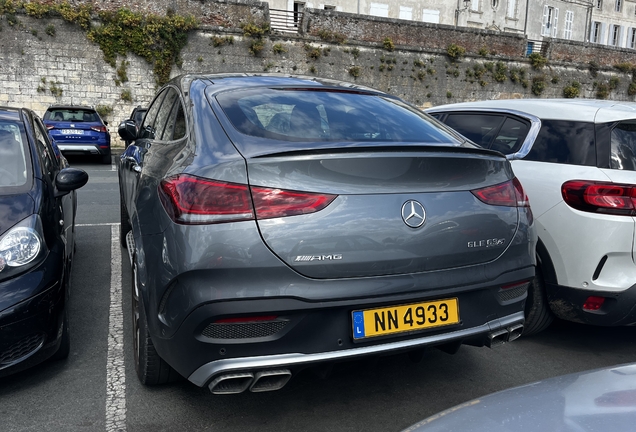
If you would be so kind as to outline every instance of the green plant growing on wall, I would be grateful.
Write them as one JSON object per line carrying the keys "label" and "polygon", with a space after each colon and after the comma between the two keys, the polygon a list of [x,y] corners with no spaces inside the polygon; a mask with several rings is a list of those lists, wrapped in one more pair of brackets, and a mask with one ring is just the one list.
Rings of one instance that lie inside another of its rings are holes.
{"label": "green plant growing on wall", "polygon": [[465,48],[464,48],[453,43],[449,45],[448,46],[446,52],[448,57],[450,58],[452,62],[454,62],[458,61],[464,56],[466,52]]}
{"label": "green plant growing on wall", "polygon": [[127,71],[127,67],[129,64],[129,62],[125,60],[122,60],[119,67],[116,69],[116,73],[117,77],[115,80],[115,84],[118,86],[122,83],[124,83],[128,81]]}
{"label": "green plant growing on wall", "polygon": [[214,46],[214,47],[218,47],[226,45],[232,45],[234,42],[234,38],[233,36],[229,36],[221,37],[215,35],[210,38],[210,44]]}
{"label": "green plant growing on wall", "polygon": [[563,96],[566,98],[575,98],[579,96],[580,94],[580,83],[576,81],[573,81],[567,86],[563,89]]}
{"label": "green plant growing on wall", "polygon": [[610,77],[608,85],[610,90],[615,90],[618,86],[620,82],[620,79],[617,77]]}
{"label": "green plant growing on wall", "polygon": [[508,67],[507,66],[504,62],[500,61],[498,61],[495,65],[494,70],[492,74],[495,81],[499,82],[503,82],[506,81],[508,71]]}
{"label": "green plant growing on wall", "polygon": [[614,68],[624,73],[629,73],[633,71],[634,69],[634,65],[630,63],[626,62],[622,62],[624,63],[619,63],[614,65]]}
{"label": "green plant growing on wall", "polygon": [[21,24],[15,13],[7,13],[6,15],[7,23],[11,26],[20,26]]}
{"label": "green plant growing on wall", "polygon": [[481,47],[478,52],[479,55],[483,57],[486,57],[488,55],[488,51],[489,52],[487,47]]}
{"label": "green plant growing on wall", "polygon": [[312,65],[309,70],[310,72],[315,74],[317,70],[315,66],[313,65]]}
{"label": "green plant growing on wall", "polygon": [[123,89],[120,95],[120,99],[127,102],[132,102],[132,97],[131,90],[129,89]]}
{"label": "green plant growing on wall", "polygon": [[356,47],[355,47],[351,49],[351,53],[355,59],[357,59],[360,53],[360,50]]}
{"label": "green plant growing on wall", "polygon": [[426,77],[426,73],[427,72],[419,70],[417,74],[417,78],[420,80],[424,80]]}
{"label": "green plant growing on wall", "polygon": [[479,64],[475,64],[473,67],[473,74],[476,79],[481,80],[482,76],[486,73],[486,69],[483,65]]}
{"label": "green plant growing on wall", "polygon": [[54,25],[52,24],[50,24],[46,26],[45,31],[46,34],[52,37],[55,37],[56,33],[56,29]]}
{"label": "green plant growing on wall", "polygon": [[321,29],[315,33],[319,38],[325,41],[338,44],[340,45],[346,43],[346,37],[343,33],[333,32],[325,29]]}
{"label": "green plant growing on wall", "polygon": [[633,81],[629,84],[628,88],[627,93],[629,96],[633,96],[636,95],[636,82],[634,82]]}
{"label": "green plant growing on wall", "polygon": [[349,69],[349,75],[353,76],[354,78],[358,78],[361,74],[361,68],[358,66],[354,66]]}
{"label": "green plant growing on wall", "polygon": [[378,70],[382,72],[383,71],[385,70],[385,66],[384,64],[380,64],[378,68]]}
{"label": "green plant growing on wall", "polygon": [[33,36],[37,37],[38,36],[38,32],[37,29],[31,29],[30,32]]}
{"label": "green plant growing on wall", "polygon": [[241,28],[243,31],[243,35],[246,37],[256,38],[257,39],[262,38],[270,32],[270,28],[268,23],[263,23],[259,24],[254,22],[249,22],[241,24]]}
{"label": "green plant growing on wall", "polygon": [[494,69],[494,62],[486,62],[484,63],[484,67],[488,72],[492,73]]}
{"label": "green plant growing on wall", "polygon": [[599,99],[607,99],[610,93],[610,88],[608,84],[606,83],[599,83],[596,88],[596,98]]}
{"label": "green plant growing on wall", "polygon": [[308,44],[306,44],[305,46],[304,44],[304,49],[308,58],[312,60],[316,60],[320,58],[322,54],[322,50],[321,49]]}
{"label": "green plant growing on wall", "polygon": [[198,63],[202,63],[203,62],[203,58],[202,56],[198,56],[196,60],[197,60]]}
{"label": "green plant growing on wall", "polygon": [[547,58],[543,57],[544,56],[539,53],[532,53],[527,57],[530,61],[531,66],[536,70],[540,70],[547,65],[548,61]]}
{"label": "green plant growing on wall", "polygon": [[383,41],[383,45],[384,49],[390,52],[394,51],[395,47],[395,46],[391,38],[387,37],[385,37]]}
{"label": "green plant growing on wall", "polygon": [[257,56],[262,52],[265,47],[265,41],[262,39],[255,39],[250,42],[250,44],[248,50],[253,56]]}
{"label": "green plant growing on wall", "polygon": [[560,80],[559,76],[557,75],[553,75],[551,79],[551,83],[554,84],[558,84]]}
{"label": "green plant growing on wall", "polygon": [[449,91],[447,91],[446,96],[448,99],[452,98],[452,93]]}
{"label": "green plant growing on wall", "polygon": [[541,75],[533,77],[531,90],[534,95],[539,96],[542,94],[546,87],[546,80],[545,76]]}
{"label": "green plant growing on wall", "polygon": [[62,88],[58,86],[59,82],[55,82],[57,83],[50,83],[49,90],[51,93],[53,95],[57,97],[61,97],[63,93],[63,89]]}
{"label": "green plant growing on wall", "polygon": [[522,83],[525,79],[526,74],[526,70],[523,68],[510,68],[509,75],[510,80],[514,83]]}
{"label": "green plant growing on wall", "polygon": [[282,54],[288,52],[287,48],[285,48],[281,43],[277,43],[273,45],[272,50],[275,54]]}
{"label": "green plant growing on wall", "polygon": [[113,107],[108,105],[97,105],[95,109],[101,118],[104,119],[111,115],[113,112]]}
{"label": "green plant growing on wall", "polygon": [[425,66],[425,62],[419,59],[415,59],[413,62],[413,65],[420,68]]}
{"label": "green plant growing on wall", "polygon": [[592,77],[595,78],[598,76],[598,73],[600,69],[600,67],[598,63],[594,61],[590,61],[588,64],[588,69]]}

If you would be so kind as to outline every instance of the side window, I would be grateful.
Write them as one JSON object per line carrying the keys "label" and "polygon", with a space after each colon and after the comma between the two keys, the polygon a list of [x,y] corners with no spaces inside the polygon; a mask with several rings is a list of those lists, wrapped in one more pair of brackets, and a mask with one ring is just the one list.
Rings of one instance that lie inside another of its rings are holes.
{"label": "side window", "polygon": [[165,140],[164,135],[164,131],[168,122],[169,116],[172,111],[174,103],[178,95],[176,89],[170,88],[161,104],[154,124],[155,134],[155,139],[160,140]]}
{"label": "side window", "polygon": [[59,168],[59,166],[56,155],[47,137],[47,134],[41,124],[37,119],[33,119],[34,132],[36,141],[36,145],[41,156],[42,161],[44,165],[44,170],[51,175]]}
{"label": "side window", "polygon": [[167,92],[168,91],[164,91],[157,96],[149,108],[148,112],[147,112],[140,130],[140,137],[145,138],[154,139],[156,132],[154,127],[156,118],[161,105],[161,103]]}
{"label": "side window", "polygon": [[489,148],[491,142],[499,129],[505,118],[503,115],[496,115],[473,113],[458,113],[456,114],[449,114],[445,122],[447,125],[475,143],[485,148]]}
{"label": "side window", "polygon": [[186,128],[184,112],[183,107],[180,100],[178,98],[173,105],[173,108],[168,121],[162,137],[162,141],[171,141],[180,139],[185,136]]}
{"label": "side window", "polygon": [[614,169],[636,171],[636,122],[630,121],[618,123],[611,133],[611,143],[610,168]]}
{"label": "side window", "polygon": [[498,151],[506,155],[517,152],[520,148],[529,130],[529,123],[511,117],[507,117],[505,121],[491,145],[490,149]]}
{"label": "side window", "polygon": [[523,159],[526,160],[567,164],[592,166],[596,166],[595,136],[593,123],[569,121],[543,120],[542,126],[529,154]]}

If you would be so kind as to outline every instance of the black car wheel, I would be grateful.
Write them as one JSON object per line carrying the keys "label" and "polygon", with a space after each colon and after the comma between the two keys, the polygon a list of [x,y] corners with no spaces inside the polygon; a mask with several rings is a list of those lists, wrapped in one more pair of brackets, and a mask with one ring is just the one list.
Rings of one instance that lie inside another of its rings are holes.
{"label": "black car wheel", "polygon": [[53,360],[60,360],[65,359],[69,356],[70,352],[70,335],[68,319],[68,315],[66,311],[64,312],[62,332],[60,345],[58,349],[52,357]]}
{"label": "black car wheel", "polygon": [[538,333],[546,329],[552,322],[554,318],[547,301],[544,282],[540,266],[537,266],[536,275],[530,285],[528,292],[528,296],[525,307],[525,321],[523,335],[527,336]]}
{"label": "black car wheel", "polygon": [[127,248],[126,235],[130,232],[132,228],[129,220],[129,216],[126,208],[123,202],[123,197],[120,196],[120,243],[122,247]]}
{"label": "black car wheel", "polygon": [[111,157],[111,153],[109,152],[108,154],[101,156],[101,163],[104,164],[111,164],[112,160]]}
{"label": "black car wheel", "polygon": [[158,385],[173,381],[177,379],[178,375],[157,353],[152,342],[148,329],[147,321],[137,282],[137,270],[136,263],[133,259],[132,276],[132,307],[133,329],[133,340],[135,367],[137,375],[142,384],[149,385]]}

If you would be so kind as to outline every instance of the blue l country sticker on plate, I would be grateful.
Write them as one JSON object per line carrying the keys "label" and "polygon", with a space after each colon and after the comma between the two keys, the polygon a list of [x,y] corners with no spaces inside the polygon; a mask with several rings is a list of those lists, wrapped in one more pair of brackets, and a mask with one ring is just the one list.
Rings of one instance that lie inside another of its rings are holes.
{"label": "blue l country sticker on plate", "polygon": [[365,337],[364,319],[362,311],[354,311],[353,314],[353,328],[354,338],[361,338]]}

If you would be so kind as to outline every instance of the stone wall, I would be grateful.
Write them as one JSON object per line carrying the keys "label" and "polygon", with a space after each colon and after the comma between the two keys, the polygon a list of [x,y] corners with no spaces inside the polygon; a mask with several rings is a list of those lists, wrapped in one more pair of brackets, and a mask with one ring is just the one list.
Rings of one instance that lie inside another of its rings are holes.
{"label": "stone wall", "polygon": [[[620,100],[635,100],[627,93],[633,74],[618,71],[613,65],[633,61],[633,51],[555,40],[547,46],[548,65],[535,70],[524,55],[525,38],[492,32],[315,10],[309,10],[304,17],[299,34],[280,34],[273,32],[264,39],[264,48],[256,56],[249,51],[254,39],[243,36],[240,25],[249,22],[267,22],[268,4],[241,0],[221,2],[181,0],[165,1],[136,1],[134,6],[148,12],[163,12],[169,7],[178,14],[193,13],[205,24],[189,34],[188,43],[182,53],[182,65],[173,67],[172,76],[188,72],[275,72],[325,77],[350,81],[392,93],[422,107],[469,100],[506,98],[563,97],[563,89],[575,81],[580,83],[580,97],[593,98],[599,96],[599,89],[609,88],[606,98]],[[50,104],[80,104],[109,107],[113,111],[106,119],[115,138],[117,123],[128,116],[134,106],[148,104],[157,90],[151,66],[139,57],[128,54],[127,82],[116,84],[116,70],[105,62],[99,46],[89,41],[84,30],[59,18],[34,18],[18,13],[19,25],[10,25],[6,17],[0,18],[0,105],[31,107],[41,115]],[[454,61],[445,53],[450,42],[466,49],[466,55]],[[93,5],[113,9],[128,3],[122,0],[94,0]],[[212,41],[213,37],[231,37],[232,42],[217,46]],[[124,92],[131,92],[132,103],[121,99]],[[393,50],[387,49],[384,42],[388,37],[394,45]],[[49,25],[55,28],[54,36],[44,32]],[[588,65],[592,60],[599,65],[593,72]],[[346,43],[334,42],[344,36]]]}

